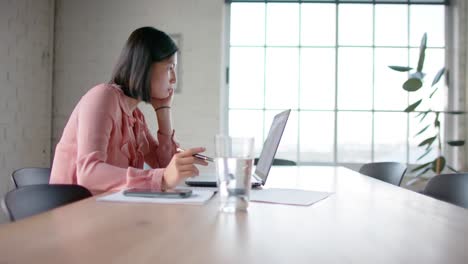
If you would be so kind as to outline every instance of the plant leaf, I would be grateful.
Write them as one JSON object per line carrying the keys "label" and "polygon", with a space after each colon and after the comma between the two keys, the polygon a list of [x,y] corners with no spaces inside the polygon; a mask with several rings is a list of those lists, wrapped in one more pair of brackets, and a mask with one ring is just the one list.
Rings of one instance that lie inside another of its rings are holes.
{"label": "plant leaf", "polygon": [[432,150],[432,148],[428,148],[430,149],[427,149],[425,153],[418,158],[417,161],[421,160],[422,158],[429,154]]}
{"label": "plant leaf", "polygon": [[421,134],[428,129],[430,125],[425,125],[427,126],[422,129],[416,134],[413,136],[415,137]]}
{"label": "plant leaf", "polygon": [[460,172],[458,171],[452,167],[448,165],[447,164],[447,168],[452,171],[456,173]]}
{"label": "plant leaf", "polygon": [[435,76],[431,86],[433,86],[438,83],[445,72],[445,67],[443,67],[443,68],[439,70]]}
{"label": "plant leaf", "polygon": [[462,146],[466,143],[465,142],[464,140],[456,140],[452,141],[447,141],[447,144],[451,146]]}
{"label": "plant leaf", "polygon": [[436,92],[438,89],[438,88],[437,86],[431,94],[430,94],[429,98],[433,98],[432,97]]}
{"label": "plant leaf", "polygon": [[429,112],[430,114],[430,110],[427,110],[427,112],[426,110],[420,120],[421,123],[424,119],[425,119],[428,114]]}
{"label": "plant leaf", "polygon": [[418,146],[419,147],[426,145],[428,145],[428,148],[431,144],[432,146],[432,144],[436,138],[436,136],[434,136],[429,138],[428,138],[422,141]]}
{"label": "plant leaf", "polygon": [[414,117],[418,117],[424,114],[424,112],[420,112]]}
{"label": "plant leaf", "polygon": [[420,79],[416,78],[409,78],[403,85],[403,89],[409,92],[413,92],[419,90],[422,86],[422,82]]}
{"label": "plant leaf", "polygon": [[436,127],[440,127],[439,114],[439,112],[436,112],[436,118],[435,116],[434,126]]}
{"label": "plant leaf", "polygon": [[393,66],[388,66],[390,69],[401,72],[406,72],[412,70],[413,68],[405,66],[395,66],[391,65]]}
{"label": "plant leaf", "polygon": [[[444,169],[445,168],[446,160],[442,155],[434,160],[432,165],[432,169],[436,174],[440,174]],[[439,162],[440,167],[438,169],[437,165]]]}
{"label": "plant leaf", "polygon": [[416,167],[417,168],[412,169],[411,172],[415,172],[424,168],[431,164],[432,164],[433,161],[431,161],[426,163],[425,163]]}
{"label": "plant leaf", "polygon": [[427,39],[427,33],[424,33],[424,34],[421,40],[420,49],[419,57],[418,61],[417,72],[422,72],[423,67],[425,58],[425,54]]}
{"label": "plant leaf", "polygon": [[404,111],[405,112],[413,112],[422,101],[422,99],[419,100],[412,104],[407,107]]}
{"label": "plant leaf", "polygon": [[416,175],[416,177],[420,177],[421,176],[425,173],[431,169],[431,167],[427,167],[426,169],[420,172]]}

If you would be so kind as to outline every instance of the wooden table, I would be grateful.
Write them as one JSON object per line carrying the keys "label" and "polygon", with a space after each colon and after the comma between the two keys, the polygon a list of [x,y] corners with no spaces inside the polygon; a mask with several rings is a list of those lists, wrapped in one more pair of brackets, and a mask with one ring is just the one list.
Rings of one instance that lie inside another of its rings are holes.
{"label": "wooden table", "polygon": [[309,207],[259,203],[251,203],[247,213],[227,214],[218,213],[217,196],[203,206],[191,205],[138,204],[97,202],[92,198],[14,223],[0,226],[0,263],[185,263],[408,263],[468,263],[468,210],[443,202],[362,175],[342,167],[276,167],[272,169],[267,187],[296,188],[335,192],[332,196]]}

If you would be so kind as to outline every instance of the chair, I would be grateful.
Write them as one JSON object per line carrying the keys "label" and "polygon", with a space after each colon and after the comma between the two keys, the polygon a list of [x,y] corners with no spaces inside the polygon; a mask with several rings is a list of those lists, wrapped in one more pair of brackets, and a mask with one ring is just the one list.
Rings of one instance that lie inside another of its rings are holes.
{"label": "chair", "polygon": [[439,200],[445,201],[468,209],[468,173],[456,173],[452,174],[443,174],[435,176],[429,180],[425,188],[422,193],[426,195],[430,196]]}
{"label": "chair", "polygon": [[359,173],[378,179],[397,186],[400,186],[402,180],[407,168],[406,166],[400,163],[396,162],[376,162],[374,163],[369,163],[365,164],[360,168]]}
{"label": "chair", "polygon": [[29,185],[40,184],[48,184],[50,178],[51,170],[52,169],[48,168],[26,167],[28,168],[23,168],[16,170],[12,173],[12,180],[14,183],[16,188],[25,186]]}
{"label": "chair", "polygon": [[10,216],[11,221],[15,221],[24,218],[50,210],[60,206],[64,205],[83,199],[87,198],[92,196],[91,192],[83,186],[78,185],[56,184],[40,184],[38,185],[31,185],[17,188],[7,193],[4,198],[3,205],[6,212]]}
{"label": "chair", "polygon": [[[282,159],[277,159],[275,158],[272,165],[279,166],[295,166],[297,165],[296,162],[290,160]],[[257,165],[259,158],[255,158],[254,161],[254,165]]]}

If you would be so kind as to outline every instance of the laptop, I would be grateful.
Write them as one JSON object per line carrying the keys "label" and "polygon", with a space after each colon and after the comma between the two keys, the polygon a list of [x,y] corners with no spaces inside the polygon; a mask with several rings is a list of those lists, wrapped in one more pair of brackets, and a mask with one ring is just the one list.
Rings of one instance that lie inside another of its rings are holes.
{"label": "laptop", "polygon": [[[275,116],[272,123],[267,137],[265,141],[254,172],[251,179],[252,187],[257,187],[265,185],[266,181],[276,153],[280,142],[290,114],[291,109],[283,111]],[[189,186],[208,187],[217,187],[217,179],[215,174],[210,175],[201,175],[197,177],[188,179],[184,182]]]}

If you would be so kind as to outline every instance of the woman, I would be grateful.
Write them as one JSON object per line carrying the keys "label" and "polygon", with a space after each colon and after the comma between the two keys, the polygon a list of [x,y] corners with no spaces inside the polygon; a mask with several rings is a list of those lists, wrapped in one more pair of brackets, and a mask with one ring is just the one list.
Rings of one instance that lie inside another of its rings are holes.
{"label": "woman", "polygon": [[[149,188],[159,190],[171,189],[188,177],[199,175],[195,164],[208,165],[203,161],[196,160],[192,155],[205,151],[200,147],[178,152],[171,121],[171,107],[176,79],[175,71],[178,48],[169,36],[163,32],[151,27],[145,27],[135,30],[129,37],[117,63],[110,83],[96,86],[83,96],[73,111],[56,148],[50,183],[81,184],[96,193],[127,188]],[[150,103],[154,109],[159,129],[156,139],[151,135],[141,111],[137,108],[137,104],[142,101]],[[145,162],[155,169],[142,170]]]}

